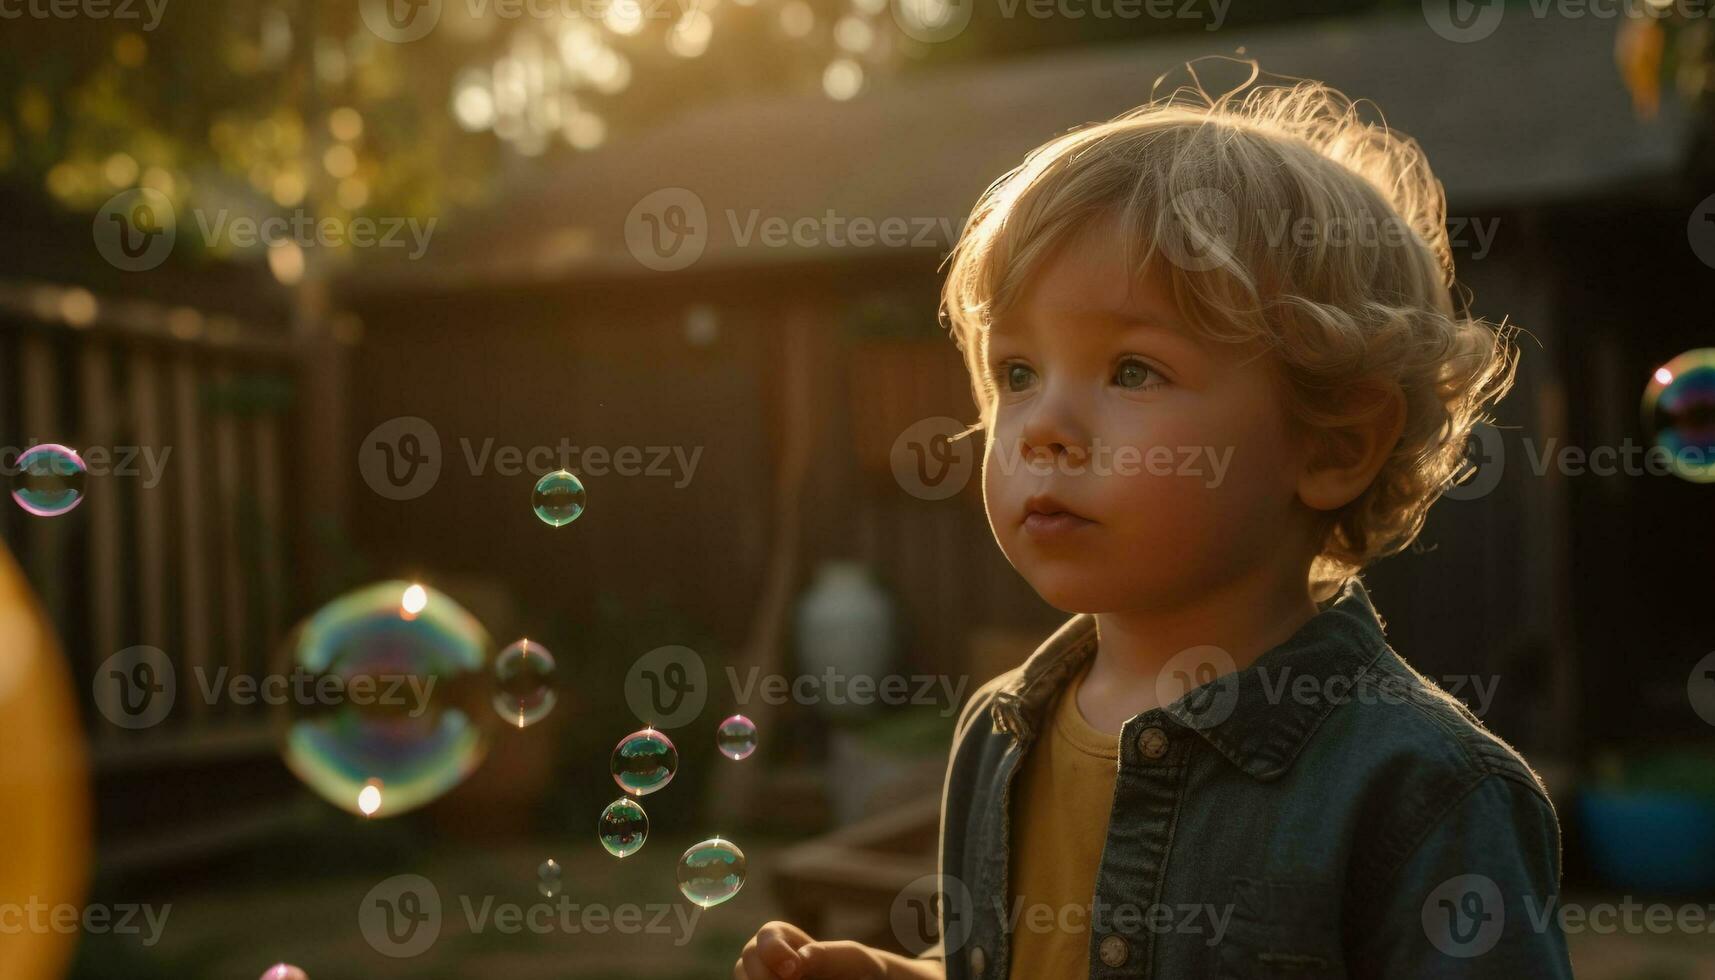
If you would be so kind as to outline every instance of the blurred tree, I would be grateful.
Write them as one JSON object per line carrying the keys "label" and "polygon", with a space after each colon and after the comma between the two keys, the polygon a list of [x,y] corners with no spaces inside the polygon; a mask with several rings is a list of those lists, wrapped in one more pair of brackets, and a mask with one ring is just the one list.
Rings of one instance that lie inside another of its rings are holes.
{"label": "blurred tree", "polygon": [[[0,179],[86,214],[130,187],[157,190],[175,205],[261,218],[274,214],[345,220],[360,216],[446,216],[479,204],[529,158],[592,149],[620,132],[648,127],[678,112],[741,93],[819,89],[832,99],[854,98],[878,74],[912,67],[1178,31],[1200,31],[1265,20],[1344,13],[1406,0],[1309,0],[1285,7],[1218,0],[1152,0],[1137,16],[1038,16],[1024,0],[396,0],[226,0],[220,3],[173,3],[168,0],[19,0],[0,40]],[[218,257],[230,257],[237,245],[207,234],[187,237]],[[303,275],[293,257],[274,271],[285,282]],[[1056,0],[1082,8],[1098,0]]]}

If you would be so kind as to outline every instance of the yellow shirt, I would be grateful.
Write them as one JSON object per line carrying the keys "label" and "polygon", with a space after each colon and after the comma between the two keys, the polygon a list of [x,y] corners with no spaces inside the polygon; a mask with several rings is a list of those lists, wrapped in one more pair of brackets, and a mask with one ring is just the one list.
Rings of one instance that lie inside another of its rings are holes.
{"label": "yellow shirt", "polygon": [[1105,734],[1090,726],[1076,706],[1076,697],[1088,665],[1063,690],[1053,710],[1052,721],[1026,755],[1014,784],[1008,916],[1018,916],[1012,930],[1012,980],[1054,980],[1089,977],[1090,912],[1113,799],[1118,766],[1118,733]]}

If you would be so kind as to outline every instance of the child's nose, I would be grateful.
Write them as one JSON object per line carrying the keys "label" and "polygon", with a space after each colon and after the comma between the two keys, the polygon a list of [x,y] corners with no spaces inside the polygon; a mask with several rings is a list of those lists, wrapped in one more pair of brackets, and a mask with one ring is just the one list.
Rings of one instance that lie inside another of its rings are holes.
{"label": "child's nose", "polygon": [[1067,399],[1049,397],[1044,395],[1037,402],[1021,433],[1021,453],[1028,461],[1080,461],[1087,453],[1088,434],[1075,408]]}

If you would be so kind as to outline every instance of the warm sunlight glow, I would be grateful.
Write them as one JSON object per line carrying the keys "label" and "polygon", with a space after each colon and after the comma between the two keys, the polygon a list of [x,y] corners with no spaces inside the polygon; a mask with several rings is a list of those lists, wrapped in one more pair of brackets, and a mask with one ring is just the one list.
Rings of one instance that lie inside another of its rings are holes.
{"label": "warm sunlight glow", "polygon": [[372,816],[380,809],[382,800],[380,788],[378,782],[372,780],[361,789],[358,796],[358,809],[366,816]]}
{"label": "warm sunlight glow", "polygon": [[401,603],[401,607],[404,612],[413,616],[419,613],[426,607],[427,601],[426,589],[419,584],[413,584],[404,591]]}
{"label": "warm sunlight glow", "polygon": [[480,76],[480,72],[467,72],[453,91],[453,117],[465,132],[479,132],[494,125],[494,98]]}
{"label": "warm sunlight glow", "polygon": [[686,58],[696,58],[707,50],[713,30],[713,20],[707,13],[697,9],[691,9],[683,15],[668,34],[667,46],[673,54]]}
{"label": "warm sunlight glow", "polygon": [[603,20],[605,26],[616,34],[627,36],[635,34],[642,28],[643,10],[638,0],[613,0]]}

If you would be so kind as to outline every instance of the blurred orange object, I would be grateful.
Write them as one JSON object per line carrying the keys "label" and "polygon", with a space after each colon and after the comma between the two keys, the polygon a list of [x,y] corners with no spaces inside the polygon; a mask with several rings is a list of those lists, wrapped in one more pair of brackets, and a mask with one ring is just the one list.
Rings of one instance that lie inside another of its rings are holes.
{"label": "blurred orange object", "polygon": [[1654,18],[1630,18],[1622,22],[1616,36],[1615,57],[1623,82],[1632,96],[1634,110],[1641,119],[1653,119],[1659,110],[1661,97],[1661,76],[1665,36],[1664,29]]}
{"label": "blurred orange object", "polygon": [[0,764],[0,914],[0,930],[0,977],[14,980],[63,977],[79,936],[74,932],[58,932],[32,921],[26,909],[31,906],[82,905],[89,871],[90,818],[85,746],[72,683],[53,633],[11,554],[0,544],[0,725],[4,726]]}

